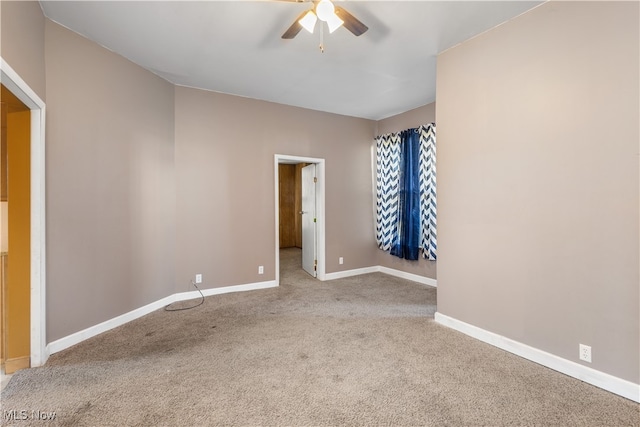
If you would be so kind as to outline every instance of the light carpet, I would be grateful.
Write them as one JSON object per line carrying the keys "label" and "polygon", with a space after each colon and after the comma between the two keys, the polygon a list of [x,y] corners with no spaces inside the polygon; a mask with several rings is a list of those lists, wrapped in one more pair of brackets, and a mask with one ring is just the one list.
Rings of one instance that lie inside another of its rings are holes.
{"label": "light carpet", "polygon": [[[436,304],[436,289],[380,273],[371,274],[325,282],[316,281],[300,269],[300,250],[281,250],[281,285],[277,288],[207,297],[204,304],[192,310],[176,312],[159,310],[51,356],[44,367],[18,371],[2,392],[3,425],[120,426],[541,426],[640,426],[640,405],[623,398],[508,353],[440,325],[433,320]],[[33,419],[39,409],[43,415],[55,412],[55,419],[46,421]],[[25,420],[7,420],[22,410],[29,418]]]}

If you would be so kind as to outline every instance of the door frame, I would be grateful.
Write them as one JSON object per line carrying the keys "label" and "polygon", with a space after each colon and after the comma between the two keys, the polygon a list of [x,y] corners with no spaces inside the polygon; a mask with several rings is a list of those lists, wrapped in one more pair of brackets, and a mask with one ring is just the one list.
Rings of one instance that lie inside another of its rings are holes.
{"label": "door frame", "polygon": [[45,182],[45,118],[46,106],[42,100],[2,57],[0,57],[0,82],[31,110],[30,125],[31,164],[30,179],[30,201],[31,205],[30,220],[30,315],[30,362],[32,368],[43,365],[49,357],[46,345],[46,249]]}
{"label": "door frame", "polygon": [[311,163],[316,164],[316,174],[317,178],[316,189],[316,207],[317,223],[316,227],[317,267],[317,279],[324,281],[326,276],[325,273],[325,159],[321,158],[303,157],[290,155],[274,154],[274,165],[275,213],[275,277],[276,287],[280,284],[279,228],[279,164]]}

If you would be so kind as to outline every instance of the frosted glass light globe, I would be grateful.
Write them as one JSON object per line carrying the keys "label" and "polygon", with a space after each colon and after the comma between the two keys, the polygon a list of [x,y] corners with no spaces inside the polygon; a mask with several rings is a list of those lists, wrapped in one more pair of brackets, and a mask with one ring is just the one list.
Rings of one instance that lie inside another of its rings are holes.
{"label": "frosted glass light globe", "polygon": [[329,0],[321,0],[316,7],[316,14],[319,19],[326,22],[335,14],[335,9],[333,3]]}

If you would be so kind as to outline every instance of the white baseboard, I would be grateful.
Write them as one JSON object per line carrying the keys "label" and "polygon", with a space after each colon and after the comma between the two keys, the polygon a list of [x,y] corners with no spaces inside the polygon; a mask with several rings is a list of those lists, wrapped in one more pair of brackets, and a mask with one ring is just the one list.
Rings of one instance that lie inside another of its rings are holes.
{"label": "white baseboard", "polygon": [[[198,298],[200,297],[199,291],[193,291],[174,294],[116,317],[49,343],[46,348],[49,355],[63,350],[99,334],[129,322],[166,306],[174,302]],[[278,286],[275,280],[270,281],[208,289],[203,289],[201,293],[205,296],[217,295],[227,293],[264,289]]]}
{"label": "white baseboard", "polygon": [[379,266],[374,266],[372,267],[368,267],[356,269],[348,270],[341,271],[332,273],[326,273],[323,280],[332,280],[355,276],[370,273],[379,272]]}
{"label": "white baseboard", "polygon": [[436,312],[434,320],[438,323],[456,330],[484,342],[549,368],[639,403],[640,403],[640,385],[611,375],[549,353],[483,329]]}
{"label": "white baseboard", "polygon": [[[204,297],[209,296],[229,293],[256,290],[276,287],[277,285],[275,279],[270,281],[266,281],[249,284],[236,285],[223,287],[204,289],[201,290]],[[173,295],[175,301],[173,302],[199,298],[201,294],[197,291],[191,291],[189,292],[184,292]]]}
{"label": "white baseboard", "polygon": [[430,278],[398,270],[397,270],[382,266],[379,266],[379,271],[383,273],[391,275],[397,277],[402,278],[423,284],[434,287],[437,287],[437,280]]}
{"label": "white baseboard", "polygon": [[430,278],[382,266],[372,266],[363,268],[348,270],[325,274],[324,280],[333,280],[338,279],[376,272],[380,272],[397,277],[409,280],[430,286],[437,287],[437,280]]}

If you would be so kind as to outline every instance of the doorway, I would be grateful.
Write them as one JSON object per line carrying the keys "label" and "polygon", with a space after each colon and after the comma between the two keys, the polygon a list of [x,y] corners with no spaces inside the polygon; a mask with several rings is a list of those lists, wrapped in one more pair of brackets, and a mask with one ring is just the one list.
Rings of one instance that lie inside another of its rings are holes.
{"label": "doorway", "polygon": [[[324,206],[325,199],[324,188],[325,179],[324,172],[324,159],[313,158],[284,155],[275,155],[275,214],[276,222],[275,226],[276,234],[275,260],[276,284],[280,284],[280,247],[298,247],[302,249],[302,262],[300,266],[311,275],[321,280],[325,279],[325,229]],[[299,172],[299,181],[295,178]]]}
{"label": "doorway", "polygon": [[290,249],[289,253],[300,253],[302,269],[313,277],[317,277],[317,230],[316,193],[315,188],[317,183],[316,164],[312,163],[280,163],[278,167],[279,179],[279,250],[294,248],[302,250]]}
{"label": "doorway", "polygon": [[1,250],[0,273],[1,288],[0,297],[0,360],[4,372],[10,374],[18,370],[30,367],[30,126],[30,109],[4,86],[0,85],[1,124],[0,165],[0,246]]}
{"label": "doorway", "polygon": [[[28,299],[28,322],[29,326],[27,360],[31,367],[40,366],[46,362],[48,355],[46,344],[46,309],[45,290],[46,284],[45,227],[45,104],[29,86],[4,59],[0,57],[0,79],[4,87],[23,104],[28,108],[23,116],[24,120],[28,115],[28,122],[25,126],[29,127],[29,134],[26,145],[30,152],[28,157],[29,171],[29,181],[27,198],[29,206],[24,213],[29,234],[27,240],[29,251],[21,257],[23,262],[27,265],[29,286]],[[13,267],[15,261],[10,261],[9,272]],[[13,245],[9,241],[9,250],[13,252]]]}

